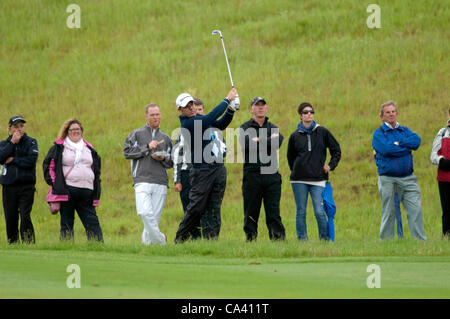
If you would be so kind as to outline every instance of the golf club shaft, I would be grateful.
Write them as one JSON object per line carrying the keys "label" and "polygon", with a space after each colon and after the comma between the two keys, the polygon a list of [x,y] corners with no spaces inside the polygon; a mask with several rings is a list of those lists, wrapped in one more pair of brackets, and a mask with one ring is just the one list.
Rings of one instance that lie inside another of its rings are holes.
{"label": "golf club shaft", "polygon": [[223,39],[222,35],[220,35],[223,48],[224,52],[227,65],[228,70],[231,83],[232,88],[234,88],[234,85],[232,77],[230,68],[227,55]]}

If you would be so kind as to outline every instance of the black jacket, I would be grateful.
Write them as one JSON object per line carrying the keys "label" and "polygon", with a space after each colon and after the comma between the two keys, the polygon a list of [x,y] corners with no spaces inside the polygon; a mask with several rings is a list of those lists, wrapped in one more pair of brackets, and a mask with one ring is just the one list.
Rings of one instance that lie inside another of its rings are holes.
{"label": "black jacket", "polygon": [[[44,178],[47,184],[52,187],[52,194],[57,195],[69,195],[63,172],[62,157],[64,149],[64,145],[61,143],[55,143],[50,149],[43,162],[43,170]],[[101,191],[101,181],[100,177],[101,169],[101,159],[93,147],[87,144],[87,146],[91,152],[93,161],[94,183],[93,197],[92,200],[97,201],[100,199]],[[51,177],[51,170],[55,177],[54,183]]]}
{"label": "black jacket", "polygon": [[[11,140],[12,136],[9,136],[7,139],[0,142],[0,165],[2,165],[0,172],[0,184],[5,185],[36,184],[36,164],[38,156],[38,144],[36,140],[24,134],[20,141],[16,144],[12,143]],[[4,164],[9,157],[14,157],[13,161],[7,164]]]}
{"label": "black jacket", "polygon": [[[242,130],[239,135],[239,139],[242,151],[244,163],[244,170],[251,169],[258,169],[262,166],[270,166],[272,160],[277,160],[277,157],[275,153],[281,146],[284,137],[279,131],[278,127],[269,121],[267,116],[261,128],[259,125],[253,118],[239,126]],[[261,151],[265,158],[261,158],[260,149],[261,147],[266,148],[268,152]],[[278,137],[270,138],[273,133],[279,133]],[[258,137],[259,141],[255,143],[251,138]],[[275,156],[271,156],[273,151]],[[277,146],[275,146],[275,142],[277,142]],[[278,163],[274,163],[277,165],[278,168]]]}
{"label": "black jacket", "polygon": [[328,164],[333,171],[337,166],[341,156],[340,145],[331,133],[324,127],[317,125],[309,136],[305,131],[297,130],[289,137],[287,156],[288,162],[291,170],[290,181],[315,181],[328,180],[328,174],[324,174],[323,167],[325,164],[327,153],[327,148],[330,150],[331,158]]}

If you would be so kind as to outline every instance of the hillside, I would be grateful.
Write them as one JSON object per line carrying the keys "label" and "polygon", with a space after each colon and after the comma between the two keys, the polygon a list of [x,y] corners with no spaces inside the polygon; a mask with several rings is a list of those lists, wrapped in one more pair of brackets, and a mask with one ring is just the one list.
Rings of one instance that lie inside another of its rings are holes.
{"label": "hillside", "polygon": [[[22,114],[27,121],[27,133],[38,140],[40,150],[37,189],[32,217],[35,224],[37,241],[57,242],[59,234],[59,217],[50,215],[45,199],[48,189],[42,177],[42,162],[65,119],[76,117],[83,122],[84,137],[93,144],[102,158],[102,199],[98,212],[107,242],[139,242],[143,224],[136,214],[129,161],[124,159],[122,149],[125,138],[132,130],[145,124],[144,107],[151,102],[159,103],[162,113],[161,128],[170,135],[179,125],[175,101],[178,94],[185,91],[203,99],[207,112],[221,101],[231,87],[219,38],[210,34],[213,29],[222,30],[233,76],[242,104],[230,127],[237,128],[251,117],[248,105],[254,96],[267,98],[270,120],[279,126],[286,139],[280,150],[280,172],[283,176],[282,215],[289,241],[295,239],[295,205],[289,181],[289,170],[286,159],[287,139],[298,124],[297,105],[306,100],[316,108],[315,121],[329,129],[341,144],[342,156],[340,164],[330,177],[338,210],[336,218],[336,240],[377,241],[381,211],[381,205],[376,185],[377,177],[371,146],[372,132],[380,125],[379,106],[387,100],[395,100],[399,108],[399,122],[417,132],[422,138],[421,147],[414,154],[415,171],[421,188],[425,231],[429,239],[441,239],[441,213],[435,167],[430,164],[429,157],[434,136],[447,119],[450,97],[448,88],[450,67],[449,1],[378,1],[381,11],[381,29],[371,29],[366,26],[368,2],[347,0],[331,1],[173,1],[99,1],[77,0],[81,13],[81,29],[69,29],[66,24],[69,1],[5,0],[0,3],[0,124],[1,140],[7,137],[7,122],[12,115]],[[222,207],[222,240],[245,239],[242,229],[243,209],[241,192],[242,164],[228,163],[227,189]],[[170,188],[160,227],[171,242],[183,214],[178,194]],[[317,228],[310,205],[308,211],[309,238],[317,239]],[[262,212],[260,222],[260,238],[267,241],[267,233]],[[6,243],[4,219],[0,217],[0,243]],[[84,230],[77,219],[77,240],[84,241]],[[409,237],[404,214],[405,235]]]}

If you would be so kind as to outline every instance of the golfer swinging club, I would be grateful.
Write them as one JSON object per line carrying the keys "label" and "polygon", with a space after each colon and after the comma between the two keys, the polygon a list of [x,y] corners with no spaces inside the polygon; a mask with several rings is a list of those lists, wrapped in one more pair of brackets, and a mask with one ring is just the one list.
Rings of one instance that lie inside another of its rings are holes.
{"label": "golfer swinging club", "polygon": [[190,177],[192,187],[189,196],[190,201],[176,234],[175,240],[175,244],[184,242],[192,237],[192,233],[195,233],[195,228],[198,227],[201,216],[210,202],[210,208],[220,212],[222,200],[224,195],[226,184],[226,169],[223,162],[223,156],[225,151],[212,132],[212,128],[217,128],[223,131],[232,121],[235,111],[238,107],[235,100],[237,91],[234,87],[228,94],[224,100],[219,103],[211,112],[205,115],[195,114],[193,102],[193,97],[187,93],[183,93],[178,96],[176,100],[177,109],[180,114],[181,132],[186,143],[186,147],[190,153],[193,166]]}

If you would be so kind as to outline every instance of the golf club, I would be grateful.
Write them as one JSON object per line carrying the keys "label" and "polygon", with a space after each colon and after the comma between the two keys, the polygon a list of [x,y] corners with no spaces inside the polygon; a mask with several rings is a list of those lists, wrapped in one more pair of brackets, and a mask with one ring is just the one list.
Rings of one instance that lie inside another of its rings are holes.
{"label": "golf club", "polygon": [[[226,51],[225,46],[223,39],[222,32],[219,30],[213,30],[212,33],[212,35],[219,34],[222,44],[226,61],[227,66],[231,83],[232,88],[234,88],[234,83],[232,77],[228,59]],[[237,109],[238,111],[240,102],[239,97],[240,96],[236,95],[235,101],[236,111]]]}
{"label": "golf club", "polygon": [[212,35],[219,34],[222,44],[224,52],[227,65],[230,79],[232,88],[234,88],[234,84],[232,78],[231,72],[227,55],[224,43],[222,34],[220,30],[213,30],[212,33]]}

